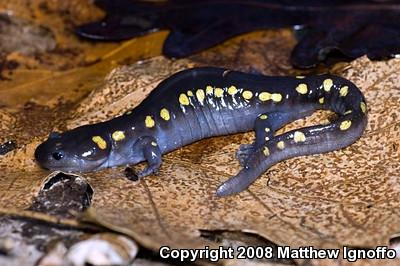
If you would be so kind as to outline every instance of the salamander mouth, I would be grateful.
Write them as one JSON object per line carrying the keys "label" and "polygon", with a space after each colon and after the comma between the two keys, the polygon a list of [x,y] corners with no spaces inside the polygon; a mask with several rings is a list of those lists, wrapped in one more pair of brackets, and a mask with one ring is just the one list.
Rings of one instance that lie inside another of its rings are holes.
{"label": "salamander mouth", "polygon": [[96,162],[97,163],[92,162],[90,166],[85,162],[80,159],[76,158],[75,158],[74,162],[70,164],[65,164],[65,163],[58,165],[52,164],[48,162],[45,162],[37,161],[37,164],[42,168],[46,170],[53,171],[57,170],[70,173],[75,172],[81,173],[86,172],[97,171],[107,167],[107,165],[104,161]]}
{"label": "salamander mouth", "polygon": [[65,161],[59,164],[55,163],[54,164],[50,161],[43,161],[37,160],[37,164],[42,168],[46,170],[54,171],[56,170],[70,173],[74,172],[78,172],[79,173],[97,171],[103,169],[107,167],[107,157],[103,160],[97,161],[90,161],[90,162],[83,160],[77,156],[72,157],[74,158],[65,159],[69,161]]}

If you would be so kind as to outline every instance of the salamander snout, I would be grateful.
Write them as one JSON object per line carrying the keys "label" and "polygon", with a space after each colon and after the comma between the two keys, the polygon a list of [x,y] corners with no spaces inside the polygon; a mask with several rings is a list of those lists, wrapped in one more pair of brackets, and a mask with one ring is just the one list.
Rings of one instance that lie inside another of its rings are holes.
{"label": "salamander snout", "polygon": [[[40,163],[45,161],[44,159],[51,153],[52,160],[60,161],[61,160],[65,157],[65,154],[63,150],[59,148],[62,145],[55,145],[55,150],[51,151],[51,147],[53,147],[50,142],[50,146],[49,143],[52,139],[53,140],[61,138],[61,134],[57,132],[51,132],[47,141],[42,143],[37,148],[34,155],[36,160]],[[59,146],[58,148],[56,147]]]}
{"label": "salamander snout", "polygon": [[35,151],[34,156],[37,162],[42,168],[49,169],[54,169],[59,165],[63,165],[64,163],[65,162],[61,162],[66,159],[66,154],[61,145],[55,145],[58,143],[56,143],[51,139],[53,138],[49,138],[49,139],[42,143],[37,147]]}
{"label": "salamander snout", "polygon": [[36,162],[43,168],[47,169],[47,166],[46,168],[43,162],[44,160],[43,161],[44,155],[44,149],[40,147],[43,145],[41,143],[35,150],[34,155]]}
{"label": "salamander snout", "polygon": [[57,170],[71,172],[84,172],[97,170],[103,167],[107,160],[111,145],[108,144],[106,137],[96,136],[94,137],[88,134],[85,134],[85,128],[77,128],[63,133],[51,132],[48,139],[39,145],[36,149],[34,155],[37,162],[41,167],[50,170]]}

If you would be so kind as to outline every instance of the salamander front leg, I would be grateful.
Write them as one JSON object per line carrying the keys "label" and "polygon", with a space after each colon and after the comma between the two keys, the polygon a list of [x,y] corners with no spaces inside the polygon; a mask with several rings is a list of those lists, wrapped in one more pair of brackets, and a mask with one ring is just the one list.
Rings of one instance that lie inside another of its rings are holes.
{"label": "salamander front leg", "polygon": [[144,136],[146,137],[141,137],[135,144],[133,148],[135,150],[133,151],[138,151],[143,153],[143,156],[147,162],[148,166],[142,171],[137,174],[139,178],[154,174],[158,171],[161,165],[162,161],[162,155],[159,147],[155,138],[148,136]]}

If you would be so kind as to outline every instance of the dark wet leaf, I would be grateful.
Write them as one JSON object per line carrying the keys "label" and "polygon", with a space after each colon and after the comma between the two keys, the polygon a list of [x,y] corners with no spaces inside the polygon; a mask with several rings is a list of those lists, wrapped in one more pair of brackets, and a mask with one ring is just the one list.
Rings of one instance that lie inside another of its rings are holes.
{"label": "dark wet leaf", "polygon": [[5,142],[1,144],[0,145],[0,155],[3,155],[15,149],[16,149],[17,146],[15,142],[16,141],[10,140]]}
{"label": "dark wet leaf", "polygon": [[331,57],[342,59],[353,59],[366,54],[370,59],[380,59],[394,56],[400,53],[400,2],[395,0],[387,1],[372,0],[368,1],[354,0],[350,1],[338,0],[327,3],[313,0],[289,1],[263,0],[243,1],[229,1],[225,0],[217,1],[191,1],[175,0],[163,1],[97,0],[96,4],[106,11],[107,15],[104,20],[83,25],[77,28],[77,32],[80,36],[94,40],[117,41],[130,38],[160,29],[167,29],[171,31],[164,43],[163,53],[170,57],[184,57],[215,45],[233,36],[258,29],[277,28],[295,26],[295,31],[299,32],[299,42],[293,51],[291,58],[292,62],[295,66],[304,68],[314,66],[319,62],[330,61]]}

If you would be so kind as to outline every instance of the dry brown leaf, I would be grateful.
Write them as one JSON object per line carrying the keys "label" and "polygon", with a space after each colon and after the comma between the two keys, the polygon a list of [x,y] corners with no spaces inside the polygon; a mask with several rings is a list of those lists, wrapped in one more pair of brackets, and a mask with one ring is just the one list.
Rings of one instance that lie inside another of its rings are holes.
{"label": "dry brown leaf", "polygon": [[[161,80],[179,69],[194,66],[194,63],[184,60],[175,61],[159,60],[139,62],[131,74],[125,73],[132,70],[128,67],[121,67],[116,82],[104,80],[104,75],[113,68],[124,63],[149,55],[160,53],[161,45],[166,33],[157,33],[123,43],[103,56],[101,61],[91,66],[62,71],[16,69],[12,80],[0,82],[0,106],[5,106],[0,111],[2,122],[0,129],[0,143],[10,140],[14,140],[20,149],[4,156],[0,162],[0,167],[3,192],[1,197],[3,206],[24,207],[29,206],[32,198],[38,191],[43,178],[48,173],[35,166],[32,155],[35,148],[53,128],[62,130],[86,123],[93,122],[112,117],[123,112],[141,101],[150,90]],[[262,44],[274,46],[274,42],[280,42],[279,34],[273,30],[271,33],[259,32],[236,38],[224,45],[230,49],[223,54],[228,59],[221,61],[221,50],[214,48],[209,52],[218,56],[212,56],[215,65],[226,63],[234,64],[237,56],[245,58],[244,52],[255,53]],[[102,87],[87,95],[91,91],[102,83],[110,84],[110,88]],[[253,65],[260,71],[264,71],[264,61]],[[106,115],[100,106],[111,106]],[[288,41],[289,36],[287,31],[282,31],[282,36]],[[243,49],[243,45],[254,48],[248,49]],[[20,71],[21,75],[15,74]],[[113,75],[114,71],[108,75]]]}
{"label": "dry brown leaf", "polygon": [[[335,247],[345,245],[364,247],[387,245],[391,235],[399,231],[398,199],[400,190],[396,188],[400,177],[399,149],[400,127],[396,105],[399,101],[399,79],[397,74],[400,69],[400,59],[386,62],[371,62],[364,57],[352,63],[343,76],[355,82],[365,94],[369,107],[369,124],[363,137],[353,145],[345,149],[322,155],[315,155],[288,160],[273,167],[252,185],[249,190],[233,197],[218,199],[214,195],[217,185],[238,171],[239,165],[233,156],[240,143],[251,141],[251,134],[215,138],[199,142],[164,156],[164,163],[158,176],[151,176],[136,183],[125,180],[121,169],[112,169],[87,175],[93,184],[97,184],[93,205],[98,222],[117,228],[122,228],[126,234],[129,228],[135,235],[150,236],[154,242],[150,247],[155,248],[162,244],[184,247],[202,240],[199,230],[235,230],[257,233],[278,244],[296,246],[312,245],[316,247]],[[286,129],[312,124],[327,116],[323,113],[290,125]],[[130,71],[113,72],[120,80],[123,73],[134,73],[137,66],[132,66]],[[84,103],[87,108],[101,104],[98,100]],[[109,76],[110,85],[103,88],[99,94],[113,86],[113,78]],[[105,113],[112,113],[114,106],[103,109]],[[161,65],[155,58],[156,65]]]}

